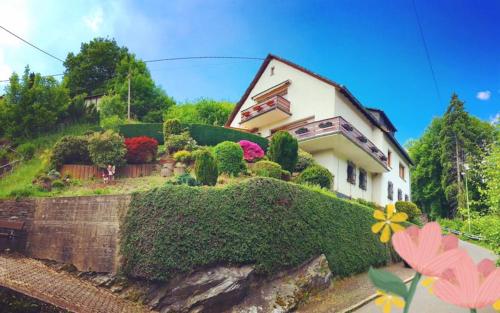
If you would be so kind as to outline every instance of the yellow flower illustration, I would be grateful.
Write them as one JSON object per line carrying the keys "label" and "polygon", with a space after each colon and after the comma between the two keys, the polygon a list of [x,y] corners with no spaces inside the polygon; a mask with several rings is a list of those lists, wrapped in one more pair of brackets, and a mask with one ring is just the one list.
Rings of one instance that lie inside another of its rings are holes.
{"label": "yellow flower illustration", "polygon": [[493,304],[493,308],[498,311],[500,311],[500,299],[498,300]]}
{"label": "yellow flower illustration", "polygon": [[378,306],[382,306],[383,313],[390,313],[393,305],[399,308],[403,308],[405,304],[405,301],[400,297],[390,294],[388,294],[382,291],[378,290],[377,293],[380,296],[375,300],[375,304]]}
{"label": "yellow flower illustration", "polygon": [[380,210],[375,210],[373,215],[375,219],[380,220],[372,226],[372,232],[377,233],[381,232],[380,238],[381,242],[386,243],[390,241],[391,235],[391,228],[392,232],[396,232],[401,231],[405,229],[404,227],[398,224],[407,220],[408,216],[406,213],[402,212],[395,213],[395,208],[394,204],[389,204],[386,208],[386,214]]}
{"label": "yellow flower illustration", "polygon": [[426,277],[426,278],[422,280],[421,284],[425,287],[427,288],[429,293],[432,294],[434,293],[434,285],[438,278],[434,277]]}

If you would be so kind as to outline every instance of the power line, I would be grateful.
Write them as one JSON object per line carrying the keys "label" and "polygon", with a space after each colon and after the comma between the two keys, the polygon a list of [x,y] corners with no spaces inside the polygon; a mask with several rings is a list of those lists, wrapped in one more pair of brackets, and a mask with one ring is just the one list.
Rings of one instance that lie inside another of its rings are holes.
{"label": "power line", "polygon": [[421,38],[424,48],[427,60],[431,73],[435,87],[439,102],[441,103],[441,95],[437,81],[434,69],[432,63],[428,47],[425,38],[422,25],[421,24],[417,9],[415,0],[412,0],[412,4],[413,8],[416,18]]}
{"label": "power line", "polygon": [[[44,78],[48,77],[63,76],[64,74],[62,73],[60,74],[56,74],[50,75],[40,76]],[[5,79],[7,80],[0,80],[0,83],[5,82],[10,82],[10,79]]]}
{"label": "power line", "polygon": [[47,55],[63,63],[65,62],[61,59],[46,51],[40,48],[24,39],[17,35],[12,32],[4,27],[0,25],[0,29],[1,28],[7,32],[12,35],[29,45]]}
{"label": "power line", "polygon": [[144,61],[145,63],[149,63],[167,61],[187,60],[198,59],[234,59],[255,60],[264,60],[264,58],[255,57],[237,56],[191,56],[187,57],[179,57],[167,58],[148,60]]}

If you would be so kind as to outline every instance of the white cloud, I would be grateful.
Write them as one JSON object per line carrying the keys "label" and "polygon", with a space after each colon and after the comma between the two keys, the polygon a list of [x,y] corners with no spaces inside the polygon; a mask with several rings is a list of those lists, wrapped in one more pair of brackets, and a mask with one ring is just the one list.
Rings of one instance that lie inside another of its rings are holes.
{"label": "white cloud", "polygon": [[477,92],[476,97],[476,98],[480,100],[485,101],[489,100],[491,97],[491,91],[487,90],[483,91],[481,91]]}
{"label": "white cloud", "polygon": [[[2,2],[0,13],[0,20],[3,27],[24,38],[29,38],[28,33],[30,22],[28,5],[26,1],[22,0],[18,1],[10,1]],[[23,44],[20,40],[16,38],[2,29],[0,29],[0,48],[14,47],[18,47]]]}
{"label": "white cloud", "polygon": [[12,73],[12,68],[6,63],[4,55],[1,49],[0,51],[0,80],[6,79],[10,77]]}
{"label": "white cloud", "polygon": [[103,9],[100,7],[96,8],[91,14],[88,15],[83,17],[83,21],[88,28],[89,28],[95,33],[99,31],[101,26],[103,22]]}

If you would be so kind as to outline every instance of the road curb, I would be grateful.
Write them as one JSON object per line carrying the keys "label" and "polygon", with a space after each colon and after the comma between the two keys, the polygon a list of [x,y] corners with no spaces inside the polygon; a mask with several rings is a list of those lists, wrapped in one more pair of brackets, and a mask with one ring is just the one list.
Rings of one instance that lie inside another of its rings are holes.
{"label": "road curb", "polygon": [[[339,312],[341,313],[349,313],[354,311],[377,298],[379,296],[376,294],[374,294],[370,296],[353,305],[346,309],[342,311]],[[413,276],[409,278],[403,281],[406,284],[412,281],[415,276]]]}

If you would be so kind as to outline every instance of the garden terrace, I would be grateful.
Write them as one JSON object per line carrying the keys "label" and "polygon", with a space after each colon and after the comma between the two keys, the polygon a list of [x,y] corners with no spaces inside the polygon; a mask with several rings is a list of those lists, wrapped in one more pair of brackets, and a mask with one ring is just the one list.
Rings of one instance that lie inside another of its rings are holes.
{"label": "garden terrace", "polygon": [[[348,158],[372,172],[384,172],[389,170],[387,163],[387,157],[364,135],[350,123],[340,116],[317,121],[287,129],[287,131],[295,137],[299,142],[301,148],[309,152],[313,152],[330,148],[335,148],[339,154],[343,154]],[[371,158],[366,158],[367,153]]]}

